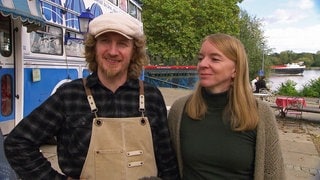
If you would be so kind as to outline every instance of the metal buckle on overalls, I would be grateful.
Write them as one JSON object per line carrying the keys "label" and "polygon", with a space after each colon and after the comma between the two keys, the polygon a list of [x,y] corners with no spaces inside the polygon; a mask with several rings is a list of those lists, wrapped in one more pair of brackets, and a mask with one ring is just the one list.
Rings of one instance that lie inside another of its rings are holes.
{"label": "metal buckle on overalls", "polygon": [[87,98],[91,109],[91,113],[94,113],[96,118],[99,117],[97,115],[98,109],[99,108],[97,108],[92,95],[88,95]]}
{"label": "metal buckle on overalls", "polygon": [[144,125],[143,126],[147,124],[146,119],[143,117],[142,116],[140,123],[142,124],[140,125]]}
{"label": "metal buckle on overalls", "polygon": [[144,95],[140,95],[139,98],[139,111],[141,112],[142,116],[143,117],[144,117],[145,107],[145,102]]}
{"label": "metal buckle on overalls", "polygon": [[141,114],[142,119],[143,119],[145,115],[144,114],[145,110],[143,109],[138,110],[142,113]]}
{"label": "metal buckle on overalls", "polygon": [[99,119],[95,119],[95,120],[94,124],[99,127],[100,126],[102,126],[103,122],[103,121]]}
{"label": "metal buckle on overalls", "polygon": [[95,118],[98,118],[97,114],[98,110],[99,109],[95,109],[90,112],[93,113],[95,116]]}

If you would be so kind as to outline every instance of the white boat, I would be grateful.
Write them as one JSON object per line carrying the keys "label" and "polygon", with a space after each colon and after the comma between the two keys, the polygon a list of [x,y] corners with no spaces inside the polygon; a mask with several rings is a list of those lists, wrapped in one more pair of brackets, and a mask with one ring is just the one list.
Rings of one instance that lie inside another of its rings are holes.
{"label": "white boat", "polygon": [[277,74],[294,75],[302,75],[306,67],[306,66],[302,64],[304,63],[287,63],[289,64],[279,65],[271,66],[271,69],[273,73]]}

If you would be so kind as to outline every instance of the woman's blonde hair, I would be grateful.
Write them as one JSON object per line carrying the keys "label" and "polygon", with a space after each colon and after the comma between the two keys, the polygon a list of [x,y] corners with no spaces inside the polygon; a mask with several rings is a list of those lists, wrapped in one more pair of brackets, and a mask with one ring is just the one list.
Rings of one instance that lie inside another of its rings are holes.
{"label": "woman's blonde hair", "polygon": [[[128,71],[128,78],[131,79],[138,79],[142,71],[143,66],[147,64],[148,62],[148,57],[146,51],[146,40],[145,36],[142,36],[138,38],[134,38],[134,50],[132,58],[130,62],[129,68]],[[98,66],[95,58],[96,54],[95,48],[96,46],[96,40],[94,36],[89,34],[88,33],[85,42],[85,56],[88,67],[91,72],[96,72],[97,70],[97,66]]]}
{"label": "woman's blonde hair", "polygon": [[[235,62],[236,70],[236,75],[233,81],[228,92],[228,102],[226,107],[224,110],[224,119],[230,119],[230,124],[232,129],[236,131],[240,131],[251,130],[255,129],[258,123],[258,113],[257,106],[255,98],[252,93],[249,77],[248,62],[246,53],[243,44],[236,38],[229,35],[223,34],[213,34],[204,38],[202,42],[207,41],[211,42],[218,49],[228,58]],[[198,83],[194,92],[189,100],[186,105],[186,111],[188,115],[193,119],[199,120],[204,117],[207,110],[207,106],[202,95],[202,88],[200,84]]]}

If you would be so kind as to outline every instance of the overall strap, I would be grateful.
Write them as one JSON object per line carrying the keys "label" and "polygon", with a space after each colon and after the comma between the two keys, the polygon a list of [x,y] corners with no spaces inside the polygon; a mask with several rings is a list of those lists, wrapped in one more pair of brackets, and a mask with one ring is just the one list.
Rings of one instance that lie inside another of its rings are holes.
{"label": "overall strap", "polygon": [[[87,97],[87,99],[89,103],[91,110],[92,113],[94,113],[96,118],[99,116],[97,116],[98,108],[96,106],[91,90],[86,85],[86,78],[82,78],[84,87]],[[139,80],[139,111],[141,112],[142,116],[143,117],[144,117],[145,109],[145,105],[144,88],[143,81],[141,80]]]}
{"label": "overall strap", "polygon": [[97,114],[98,110],[95,103],[94,98],[93,98],[91,90],[86,85],[86,78],[82,78],[84,87],[87,97],[87,99],[89,103],[91,110],[92,113],[94,113],[96,118],[98,117]]}
{"label": "overall strap", "polygon": [[142,116],[143,117],[144,117],[145,109],[145,104],[144,89],[144,85],[142,80],[139,80],[139,87],[140,85],[139,91],[139,95],[140,93],[139,98],[139,111],[141,112]]}

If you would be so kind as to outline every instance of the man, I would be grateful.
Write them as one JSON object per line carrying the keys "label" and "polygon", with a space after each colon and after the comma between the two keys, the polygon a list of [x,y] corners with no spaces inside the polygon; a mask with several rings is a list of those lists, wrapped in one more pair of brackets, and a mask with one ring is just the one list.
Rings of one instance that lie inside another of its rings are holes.
{"label": "man", "polygon": [[256,76],[251,82],[252,91],[255,92],[256,90],[256,83],[258,82],[259,78],[259,76]]}
{"label": "man", "polygon": [[255,93],[260,93],[260,92],[262,89],[267,90],[268,90],[267,86],[266,85],[265,76],[261,76],[257,82],[255,84],[256,88]]}
{"label": "man", "polygon": [[[158,176],[163,179],[175,179],[179,178],[175,156],[171,146],[167,124],[167,113],[165,103],[160,91],[155,87],[145,84],[138,80],[143,64],[147,59],[145,47],[145,37],[138,22],[130,19],[125,14],[115,13],[107,13],[92,20],[89,25],[89,32],[85,44],[85,57],[92,74],[85,79],[78,79],[65,84],[61,87],[41,105],[21,121],[8,136],[5,142],[6,154],[10,163],[22,179],[80,179],[135,179]],[[40,145],[48,139],[55,136],[57,140],[57,152],[60,169],[65,174],[60,174],[51,167],[49,162],[43,156],[39,150]]]}
{"label": "man", "polygon": [[6,157],[4,153],[4,149],[3,145],[4,137],[2,133],[1,128],[0,127],[0,179],[17,180],[18,178],[15,173],[14,171],[9,164]]}

